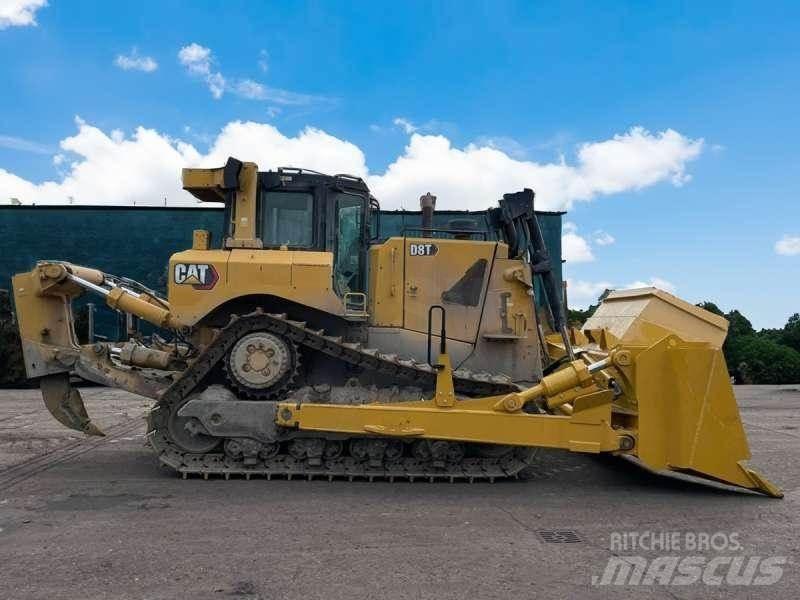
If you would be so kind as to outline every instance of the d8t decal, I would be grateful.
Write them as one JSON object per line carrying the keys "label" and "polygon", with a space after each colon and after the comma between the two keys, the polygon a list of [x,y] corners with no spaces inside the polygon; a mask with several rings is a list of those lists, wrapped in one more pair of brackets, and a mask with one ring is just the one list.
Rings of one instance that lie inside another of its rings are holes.
{"label": "d8t decal", "polygon": [[409,256],[431,256],[435,255],[438,251],[438,247],[432,243],[410,243],[409,246]]}

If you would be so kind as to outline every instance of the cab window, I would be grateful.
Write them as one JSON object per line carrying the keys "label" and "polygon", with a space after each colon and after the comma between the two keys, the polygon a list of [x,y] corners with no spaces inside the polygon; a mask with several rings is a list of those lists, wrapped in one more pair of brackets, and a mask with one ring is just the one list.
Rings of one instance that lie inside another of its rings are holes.
{"label": "cab window", "polygon": [[313,245],[314,222],[313,217],[313,194],[304,192],[266,191],[262,194],[261,217],[261,236],[264,246],[269,247],[286,245],[292,247],[309,247]]}
{"label": "cab window", "polygon": [[362,267],[361,262],[362,238],[363,198],[347,194],[337,194],[336,206],[337,230],[336,250],[334,276],[337,291],[341,294],[350,292],[361,291]]}

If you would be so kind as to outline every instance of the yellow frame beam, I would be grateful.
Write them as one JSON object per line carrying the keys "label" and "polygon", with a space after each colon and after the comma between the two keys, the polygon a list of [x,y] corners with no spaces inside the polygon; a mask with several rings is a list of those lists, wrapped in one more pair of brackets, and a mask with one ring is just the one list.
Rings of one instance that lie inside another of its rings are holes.
{"label": "yellow frame beam", "polygon": [[276,418],[277,425],[311,431],[319,431],[361,435],[365,434],[524,446],[556,448],[589,453],[612,452],[631,447],[634,435],[631,431],[613,429],[611,425],[611,391],[601,391],[587,394],[575,400],[572,416],[499,411],[493,408],[504,396],[456,401],[452,407],[439,406],[433,401],[342,405],[307,403],[298,404],[287,402],[279,403]]}

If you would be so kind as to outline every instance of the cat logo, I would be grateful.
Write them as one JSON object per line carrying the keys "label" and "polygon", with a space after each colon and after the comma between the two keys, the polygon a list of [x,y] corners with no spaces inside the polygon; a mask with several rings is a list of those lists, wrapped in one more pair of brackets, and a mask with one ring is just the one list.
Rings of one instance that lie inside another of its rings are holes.
{"label": "cat logo", "polygon": [[193,289],[204,290],[209,290],[213,288],[219,279],[218,274],[213,265],[205,264],[195,264],[175,263],[173,274],[175,283],[179,285],[192,285]]}

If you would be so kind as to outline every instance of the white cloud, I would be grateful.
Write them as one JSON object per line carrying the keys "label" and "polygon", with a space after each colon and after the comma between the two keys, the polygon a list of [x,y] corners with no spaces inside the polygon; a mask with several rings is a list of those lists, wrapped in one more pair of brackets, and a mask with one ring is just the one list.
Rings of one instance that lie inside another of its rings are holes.
{"label": "white cloud", "polygon": [[596,304],[599,297],[605,290],[633,289],[647,287],[655,287],[673,294],[675,293],[676,287],[670,282],[658,277],[653,277],[646,281],[639,280],[624,285],[620,285],[607,281],[600,281],[594,282],[567,278],[567,293],[568,305],[572,308],[584,309],[590,305]]}
{"label": "white cloud", "polygon": [[158,64],[152,57],[146,56],[140,56],[135,46],[128,55],[121,54],[116,56],[114,64],[124,70],[136,70],[149,73],[154,71],[158,68]]}
{"label": "white cloud", "polygon": [[242,97],[249,99],[264,99],[263,97],[265,93],[265,86],[262,84],[249,79],[245,79],[236,83],[234,87],[236,93]]}
{"label": "white cloud", "polygon": [[196,43],[192,43],[181,48],[178,53],[178,58],[180,62],[187,70],[191,74],[202,77],[205,81],[212,95],[216,99],[221,98],[226,88],[226,83],[225,79],[220,72],[212,72],[213,55],[210,49]]}
{"label": "white cloud", "polygon": [[364,155],[355,144],[334,137],[320,130],[308,127],[293,137],[285,136],[269,124],[232,121],[217,134],[206,154],[200,152],[192,145],[140,126],[129,138],[119,131],[107,133],[77,118],[77,134],[60,141],[61,155],[56,164],[66,171],[59,181],[32,182],[0,168],[0,202],[14,196],[24,203],[49,204],[67,204],[72,199],[75,204],[162,204],[165,198],[169,204],[196,204],[195,199],[181,189],[180,170],[187,166],[222,166],[230,155],[257,162],[263,170],[288,165],[306,167],[330,173],[347,172],[366,177],[367,169]]}
{"label": "white cloud", "polygon": [[601,246],[607,246],[612,244],[616,241],[614,237],[602,230],[595,230],[589,239],[579,234],[577,225],[569,221],[564,221],[562,229],[562,257],[569,263],[593,262],[595,258],[592,247],[592,243]]}
{"label": "white cloud", "polygon": [[266,50],[262,49],[259,53],[258,66],[260,70],[264,73],[268,72],[269,68],[269,54]]}
{"label": "white cloud", "polygon": [[217,99],[221,98],[226,88],[227,82],[220,72],[215,72],[206,76],[206,82],[211,93],[214,98]]}
{"label": "white cloud", "polygon": [[258,100],[262,100],[284,105],[309,105],[313,103],[325,100],[321,97],[293,92],[286,90],[271,87],[256,81],[249,79],[243,79],[234,82],[225,89],[245,99]]}
{"label": "white cloud", "polygon": [[327,173],[347,173],[365,178],[367,174],[366,158],[362,151],[353,143],[334,137],[319,129],[307,127],[294,137],[285,136],[274,126],[267,124],[237,121],[226,125],[215,140],[207,155],[198,157],[196,164],[222,165],[229,155],[258,163],[261,170],[286,166],[304,167]]}
{"label": "white cloud", "polygon": [[0,147],[18,151],[40,154],[50,154],[53,152],[53,148],[49,146],[14,136],[0,135]]}
{"label": "white cloud", "polygon": [[537,208],[545,210],[569,210],[576,201],[588,201],[598,196],[640,189],[666,180],[678,186],[688,180],[686,165],[700,154],[704,141],[690,139],[673,130],[652,134],[640,127],[634,127],[624,134],[614,136],[611,140],[583,144],[579,147],[575,164],[568,164],[565,160],[555,163],[541,163],[515,159],[498,149],[472,143],[461,149],[452,146],[450,140],[441,135],[422,135],[414,131],[402,155],[391,163],[384,174],[370,177],[369,183],[377,197],[388,207],[398,207],[415,199],[422,189],[431,191],[437,195],[443,208],[479,209],[494,201],[504,193],[530,186],[537,192]]}
{"label": "white cloud", "polygon": [[393,124],[399,127],[407,134],[411,134],[417,131],[417,126],[407,119],[402,117],[398,117],[393,120]]}
{"label": "white cloud", "polygon": [[685,173],[685,164],[698,156],[704,143],[702,139],[690,140],[671,129],[653,135],[642,127],[633,127],[625,134],[615,135],[613,139],[601,142],[584,144],[579,147],[578,156],[585,185],[601,193],[614,193],[630,189],[639,189],[667,178],[675,185],[679,186],[689,181],[691,177]]}
{"label": "white cloud", "polygon": [[[452,123],[435,119],[430,119],[421,124],[417,124],[404,117],[397,117],[392,120],[392,124],[408,135],[415,133],[419,134],[452,133],[457,130],[456,126]],[[480,145],[491,145],[489,137],[479,138],[486,141]],[[502,138],[492,138],[492,140],[504,139]]]}
{"label": "white cloud", "polygon": [[598,297],[607,289],[614,289],[614,284],[607,281],[592,282],[567,278],[567,300],[569,308],[576,308],[583,309],[592,304],[596,304]]}
{"label": "white cloud", "polygon": [[[438,207],[445,209],[486,209],[504,193],[530,187],[537,191],[537,209],[568,209],[573,203],[611,192],[603,182],[596,183],[591,174],[603,160],[601,153],[592,150],[592,168],[580,158],[574,166],[563,162],[545,164],[515,160],[499,150],[472,144],[463,149],[454,148],[446,137],[412,134],[407,148],[382,173],[370,174],[363,151],[352,143],[310,126],[291,137],[266,123],[232,121],[210,139],[208,153],[202,153],[191,144],[142,126],[126,136],[123,132],[105,132],[78,119],[78,132],[60,142],[62,177],[36,184],[0,168],[0,201],[13,196],[27,203],[65,203],[70,196],[78,203],[103,204],[160,203],[166,197],[170,203],[194,203],[194,199],[180,189],[180,169],[185,166],[221,166],[230,155],[258,163],[262,170],[288,165],[309,168],[330,173],[344,172],[365,178],[385,209],[414,204],[421,193],[429,190],[439,197]],[[701,143],[676,134],[645,134],[638,129],[613,139],[611,165],[625,152],[618,148],[627,141],[654,156],[642,157],[630,165],[631,172],[623,174],[620,166],[616,166],[616,181],[626,181],[627,188],[616,183],[615,190],[636,189],[657,181],[672,180],[675,173],[684,172],[685,162],[696,156]],[[210,57],[201,47],[185,52],[188,63],[212,73]],[[582,148],[605,147],[606,141],[582,146]]]}
{"label": "white cloud", "polygon": [[16,26],[33,26],[37,25],[36,16],[37,11],[47,5],[47,0],[0,0],[0,30]]}
{"label": "white cloud", "polygon": [[178,54],[179,61],[187,70],[191,74],[202,78],[205,82],[214,98],[219,100],[226,92],[245,99],[265,101],[280,105],[301,106],[330,102],[331,99],[320,96],[299,93],[269,86],[249,78],[235,79],[226,78],[219,70],[213,70],[216,60],[211,49],[196,43],[192,43],[181,48]]}
{"label": "white cloud", "polygon": [[616,240],[613,236],[606,232],[602,230],[596,230],[592,235],[592,241],[596,244],[600,246],[606,246],[614,244]]}
{"label": "white cloud", "polygon": [[676,289],[675,285],[668,281],[658,277],[652,277],[646,281],[638,280],[630,283],[624,286],[622,289],[631,289],[649,287],[655,287],[673,294],[675,293]]}
{"label": "white cloud", "polygon": [[180,63],[186,67],[191,73],[202,75],[207,75],[210,73],[212,57],[211,50],[196,43],[192,43],[183,47],[179,51],[178,56]]}
{"label": "white cloud", "polygon": [[474,145],[479,146],[485,146],[499,150],[516,159],[524,159],[527,155],[527,149],[515,139],[507,136],[480,136],[473,141]]}
{"label": "white cloud", "polygon": [[562,241],[562,258],[569,263],[591,262],[595,260],[592,250],[588,241],[577,233],[577,226],[571,222],[566,222],[563,224]]}
{"label": "white cloud", "polygon": [[800,236],[796,236],[784,235],[780,240],[775,243],[774,249],[777,254],[787,256],[800,255]]}

